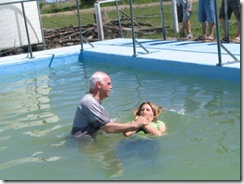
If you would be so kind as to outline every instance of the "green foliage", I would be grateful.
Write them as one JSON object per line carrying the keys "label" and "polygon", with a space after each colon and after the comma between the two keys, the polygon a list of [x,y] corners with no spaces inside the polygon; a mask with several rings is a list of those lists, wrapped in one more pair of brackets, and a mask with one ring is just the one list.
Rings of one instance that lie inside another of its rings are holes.
{"label": "green foliage", "polygon": [[81,7],[82,6],[87,6],[85,7],[93,6],[96,1],[97,0],[80,0]]}
{"label": "green foliage", "polygon": [[42,3],[44,2],[40,2],[39,4],[40,10],[41,10],[44,4]]}
{"label": "green foliage", "polygon": [[59,8],[58,8],[56,3],[53,3],[51,6],[50,10],[52,13],[56,13],[60,11]]}

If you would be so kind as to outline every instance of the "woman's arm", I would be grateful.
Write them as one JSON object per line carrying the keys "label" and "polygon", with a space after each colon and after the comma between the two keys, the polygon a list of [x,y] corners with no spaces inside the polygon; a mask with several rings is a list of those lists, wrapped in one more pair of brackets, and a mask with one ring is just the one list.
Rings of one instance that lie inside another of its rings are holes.
{"label": "woman's arm", "polygon": [[132,135],[138,131],[135,130],[133,131],[128,131],[123,133],[124,136],[127,137],[131,136]]}
{"label": "woman's arm", "polygon": [[155,136],[161,136],[166,132],[167,128],[165,124],[166,123],[162,123],[158,126],[160,127],[157,129],[156,128],[151,126],[150,124],[148,125],[143,126],[143,129],[148,133]]}
{"label": "woman's arm", "polygon": [[[127,131],[123,132],[123,135],[126,137],[128,137],[132,135],[138,131],[139,130],[133,130],[131,131]],[[131,122],[133,123],[139,116],[136,116],[134,121]]]}
{"label": "woman's arm", "polygon": [[159,127],[159,131],[160,131],[162,135],[166,133],[167,129],[167,127],[165,123],[162,123]]}

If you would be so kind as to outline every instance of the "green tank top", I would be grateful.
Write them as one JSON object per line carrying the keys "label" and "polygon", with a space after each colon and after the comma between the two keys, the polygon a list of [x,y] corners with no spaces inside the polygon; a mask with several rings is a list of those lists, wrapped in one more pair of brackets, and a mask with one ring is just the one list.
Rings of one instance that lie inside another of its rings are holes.
{"label": "green tank top", "polygon": [[[150,122],[150,126],[158,130],[159,130],[159,127],[165,123],[159,120],[155,122]],[[140,129],[135,133],[141,135],[147,134],[147,132],[141,128],[142,129]]]}

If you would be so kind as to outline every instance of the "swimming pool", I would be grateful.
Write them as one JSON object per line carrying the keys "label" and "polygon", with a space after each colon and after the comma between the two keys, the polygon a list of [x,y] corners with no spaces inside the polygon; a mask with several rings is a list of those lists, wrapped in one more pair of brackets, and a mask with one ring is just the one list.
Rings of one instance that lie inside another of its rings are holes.
{"label": "swimming pool", "polygon": [[[78,54],[60,57],[53,61],[52,68],[47,67],[50,61],[46,59],[30,62],[0,66],[0,96],[1,100],[0,109],[0,139],[1,143],[0,150],[1,157],[0,162],[0,178],[4,180],[240,180],[240,81],[229,81],[216,79],[208,80],[199,76],[185,76],[143,69],[138,69],[128,66],[121,66],[95,61],[86,61],[78,62]],[[87,91],[87,79],[96,70],[106,71],[111,77],[113,85],[111,96],[103,101],[103,105],[107,108],[111,118],[123,122],[130,121],[132,117],[132,110],[143,101],[152,101],[164,107],[165,111],[159,118],[168,125],[168,135],[156,139],[125,138],[120,134],[100,134],[96,142],[75,142],[69,135],[77,103]]]}

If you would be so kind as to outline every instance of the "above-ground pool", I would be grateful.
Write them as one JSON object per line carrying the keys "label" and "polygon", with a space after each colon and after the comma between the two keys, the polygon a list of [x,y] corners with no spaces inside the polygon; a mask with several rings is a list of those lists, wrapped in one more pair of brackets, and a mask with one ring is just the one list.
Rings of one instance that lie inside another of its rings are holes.
{"label": "above-ground pool", "polygon": [[[58,61],[54,60],[51,68],[47,67],[49,62],[44,60],[0,66],[0,96],[1,100],[0,107],[0,179],[5,180],[153,180],[240,180],[240,81],[231,81],[212,79],[196,76],[185,76],[129,67],[112,65],[94,61],[84,61],[78,62],[78,55],[61,57]],[[96,141],[75,141],[69,136],[77,104],[84,94],[88,91],[87,80],[90,75],[98,69],[109,74],[112,80],[113,90],[110,96],[103,101],[103,105],[107,108],[111,119],[121,122],[127,122],[133,119],[132,111],[143,101],[151,101],[165,108],[159,119],[165,122],[168,127],[168,134],[158,138],[134,136],[126,139],[122,134],[98,134]]]}

